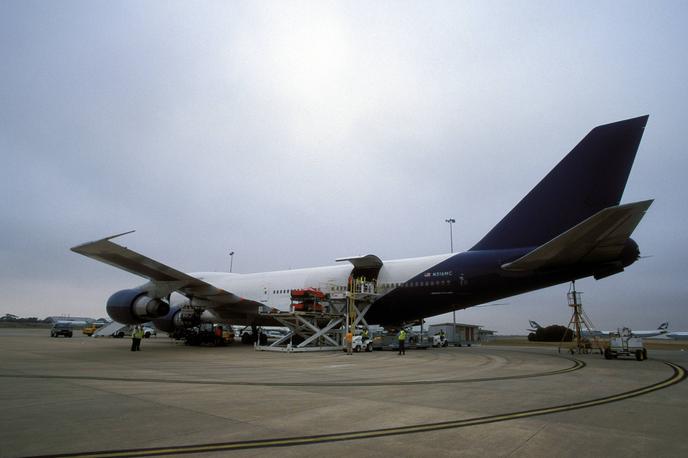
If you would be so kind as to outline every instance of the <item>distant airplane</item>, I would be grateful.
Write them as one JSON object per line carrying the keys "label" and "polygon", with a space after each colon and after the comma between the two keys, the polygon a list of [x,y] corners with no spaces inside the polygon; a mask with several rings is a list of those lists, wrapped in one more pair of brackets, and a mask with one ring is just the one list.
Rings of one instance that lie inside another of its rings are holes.
{"label": "distant airplane", "polygon": [[[621,272],[639,258],[639,247],[630,237],[653,200],[619,204],[649,116],[643,116],[596,127],[490,231],[467,252],[385,261],[372,254],[338,259],[347,263],[333,266],[250,274],[204,272],[187,274],[112,242],[117,235],[73,247],[72,251],[146,278],[148,282],[138,287],[115,292],[107,302],[107,312],[114,321],[131,324],[153,320],[158,329],[169,332],[207,320],[237,325],[281,325],[267,314],[258,312],[272,308],[287,310],[290,304],[290,290],[316,287],[327,293],[346,292],[351,277],[375,281],[377,297],[366,315],[367,322],[391,327],[417,322],[421,319],[590,276],[601,279]],[[486,186],[499,187],[487,176]]]}
{"label": "distant airplane", "polygon": [[688,332],[684,331],[669,331],[664,335],[667,337],[674,340],[688,340]]}
{"label": "distant airplane", "polygon": [[529,324],[531,327],[532,328],[527,330],[530,332],[535,332],[538,330],[544,328],[536,322],[532,320],[529,320]]}
{"label": "distant airplane", "polygon": [[[659,325],[657,329],[651,330],[631,330],[632,336],[645,338],[658,336],[667,334],[668,322],[664,322]],[[602,331],[583,332],[582,334],[588,336],[598,336],[603,337],[609,336],[618,332],[618,330],[606,330]]]}
{"label": "distant airplane", "polygon": [[667,337],[674,340],[688,340],[688,332],[672,332],[666,334]]}
{"label": "distant airplane", "polygon": [[667,334],[668,322],[663,322],[658,328],[654,330],[644,330],[638,331],[632,330],[632,335],[636,337],[653,337]]}

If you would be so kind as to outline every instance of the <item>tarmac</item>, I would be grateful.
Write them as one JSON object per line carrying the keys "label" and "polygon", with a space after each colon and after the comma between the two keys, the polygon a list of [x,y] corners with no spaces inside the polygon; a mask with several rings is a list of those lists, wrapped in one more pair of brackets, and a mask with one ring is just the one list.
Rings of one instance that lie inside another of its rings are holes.
{"label": "tarmac", "polygon": [[688,383],[684,382],[688,353],[677,346],[675,350],[650,350],[647,362],[633,359],[606,360],[598,354],[577,355],[558,354],[555,347],[495,346],[490,345],[408,351],[404,357],[388,350],[347,355],[343,352],[289,353],[260,352],[239,344],[223,347],[190,347],[161,336],[143,340],[141,352],[129,352],[129,339],[89,338],[77,333],[73,338],[50,338],[48,329],[0,329],[0,456],[187,456],[353,456],[393,457],[408,456],[511,456],[515,457],[574,456],[636,457],[647,456],[688,456]]}

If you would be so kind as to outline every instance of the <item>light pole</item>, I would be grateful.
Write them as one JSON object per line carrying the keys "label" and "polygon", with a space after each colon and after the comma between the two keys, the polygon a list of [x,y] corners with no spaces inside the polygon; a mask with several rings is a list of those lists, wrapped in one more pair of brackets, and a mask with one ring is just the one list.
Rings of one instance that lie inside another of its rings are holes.
{"label": "light pole", "polygon": [[230,259],[230,274],[232,271],[233,265],[233,261],[234,251],[230,251],[229,253]]}
{"label": "light pole", "polygon": [[452,224],[456,222],[455,219],[451,218],[447,219],[446,218],[445,222],[449,223],[450,231],[450,252],[453,253],[453,231]]}
{"label": "light pole", "polygon": [[[449,224],[450,230],[450,248],[452,254],[453,252],[453,227],[452,225],[456,222],[454,218],[449,218],[444,221]],[[456,312],[456,308],[454,308],[453,313],[453,322],[452,339],[455,346],[456,344],[456,318],[455,314]]]}

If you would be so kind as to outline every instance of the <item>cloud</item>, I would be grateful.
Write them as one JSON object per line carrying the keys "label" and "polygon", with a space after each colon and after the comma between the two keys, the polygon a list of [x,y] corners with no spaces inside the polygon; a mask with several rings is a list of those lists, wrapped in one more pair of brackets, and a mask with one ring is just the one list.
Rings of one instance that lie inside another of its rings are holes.
{"label": "cloud", "polygon": [[[0,5],[0,55],[4,64],[0,80],[0,148],[5,178],[0,184],[2,215],[0,284],[7,295],[0,312],[43,316],[66,312],[102,316],[102,303],[114,289],[137,284],[139,279],[69,253],[69,246],[126,230],[138,229],[124,241],[140,252],[186,271],[227,270],[229,249],[235,250],[235,271],[247,272],[330,264],[335,257],[371,252],[388,259],[447,252],[446,217],[455,217],[454,246],[466,249],[476,242],[595,125],[649,113],[650,120],[624,200],[658,199],[635,234],[642,250],[656,255],[615,278],[586,283],[586,293],[603,305],[599,326],[613,328],[622,315],[636,326],[647,327],[647,304],[653,297],[662,298],[656,315],[686,329],[688,323],[679,309],[684,293],[681,273],[687,260],[685,227],[682,134],[686,101],[686,7],[678,2],[660,9],[639,5],[619,11],[616,6],[590,3],[585,7],[552,4],[512,5],[499,2],[435,2],[432,8],[413,2],[234,2],[98,3],[77,1],[63,4],[10,2]],[[504,332],[515,332],[542,315],[564,322],[566,309],[555,316],[548,305],[563,286],[511,300],[509,307],[478,308],[461,316]],[[634,292],[619,302],[620,288]]]}

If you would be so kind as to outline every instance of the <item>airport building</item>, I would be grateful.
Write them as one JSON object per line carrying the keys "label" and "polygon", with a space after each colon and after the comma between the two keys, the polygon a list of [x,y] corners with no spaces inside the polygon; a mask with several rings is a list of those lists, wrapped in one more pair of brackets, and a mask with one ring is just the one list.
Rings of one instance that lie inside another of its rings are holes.
{"label": "airport building", "polygon": [[439,333],[443,330],[447,339],[450,344],[463,345],[469,345],[479,343],[481,335],[480,332],[480,326],[471,324],[449,322],[449,323],[430,324],[428,330],[428,334],[432,336]]}

